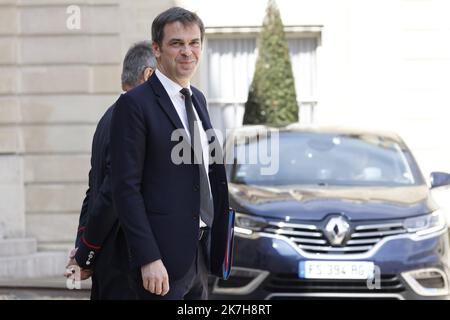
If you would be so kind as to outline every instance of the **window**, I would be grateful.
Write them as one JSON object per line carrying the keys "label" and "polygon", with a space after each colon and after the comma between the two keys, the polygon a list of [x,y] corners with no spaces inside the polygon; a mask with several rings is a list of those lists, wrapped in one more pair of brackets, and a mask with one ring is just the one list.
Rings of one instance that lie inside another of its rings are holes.
{"label": "window", "polygon": [[[205,54],[206,66],[203,70],[203,86],[207,94],[211,118],[214,126],[220,129],[239,127],[242,123],[245,103],[254,73],[257,56],[256,35],[251,37],[245,34],[241,36],[231,35],[223,38],[212,35],[207,39]],[[308,123],[313,122],[313,113],[316,102],[316,61],[317,37],[302,38],[289,36],[288,43],[290,49],[292,66],[294,75],[301,122]]]}

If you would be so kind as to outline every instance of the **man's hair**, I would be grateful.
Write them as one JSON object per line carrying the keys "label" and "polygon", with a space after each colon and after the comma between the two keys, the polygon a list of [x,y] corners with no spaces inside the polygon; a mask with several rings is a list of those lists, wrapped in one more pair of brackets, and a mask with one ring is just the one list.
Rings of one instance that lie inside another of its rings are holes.
{"label": "man's hair", "polygon": [[144,71],[148,66],[154,70],[156,67],[156,62],[155,58],[153,54],[151,43],[150,41],[142,41],[132,45],[126,54],[123,62],[123,66],[121,78],[122,83],[133,87],[138,84]]}
{"label": "man's hair", "polygon": [[186,26],[191,24],[195,24],[199,27],[201,34],[201,40],[203,43],[204,33],[205,31],[203,22],[195,13],[180,7],[173,7],[161,13],[153,20],[152,27],[152,40],[157,43],[160,48],[164,37],[164,27],[168,24],[175,22],[179,22]]}

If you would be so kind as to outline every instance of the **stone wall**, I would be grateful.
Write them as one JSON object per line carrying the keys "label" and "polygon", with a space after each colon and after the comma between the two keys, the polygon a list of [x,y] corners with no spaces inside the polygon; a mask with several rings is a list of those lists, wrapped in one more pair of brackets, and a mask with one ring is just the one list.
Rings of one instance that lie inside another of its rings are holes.
{"label": "stone wall", "polygon": [[0,238],[21,237],[25,234],[24,184],[23,145],[24,147],[21,131],[21,116],[20,103],[17,96],[19,81],[19,68],[17,67],[18,59],[18,46],[17,33],[19,29],[19,13],[13,1],[3,1],[0,11]]}
{"label": "stone wall", "polygon": [[66,22],[73,12],[67,12],[68,7],[75,2],[70,0],[3,0],[0,4],[0,233],[9,237],[26,235],[38,239],[38,249],[68,249],[72,244],[76,230],[79,212],[86,188],[92,138],[95,127],[102,114],[117,98],[121,91],[120,78],[122,59],[130,44],[136,41],[150,39],[151,22],[157,13],[172,5],[172,1],[100,0],[77,0],[76,4],[80,10],[80,29],[69,29]]}
{"label": "stone wall", "polygon": [[[207,27],[255,26],[262,22],[266,0],[230,0],[227,6],[215,0],[0,0],[0,233],[10,237],[26,235],[37,238],[39,248],[55,249],[72,245],[80,207],[86,187],[92,137],[96,124],[103,113],[116,99],[120,91],[120,73],[123,56],[131,43],[151,37],[151,22],[158,13],[172,5],[182,5],[199,13]],[[445,0],[416,1],[408,0],[347,1],[321,0],[278,1],[285,24],[293,26],[323,26],[317,56],[319,99],[316,112],[317,124],[339,124],[395,130],[403,135],[427,173],[432,170],[450,171],[450,145],[448,139],[448,106],[450,99],[446,87],[450,73],[450,47],[446,41],[450,24],[445,14],[449,6]],[[67,28],[67,8],[76,1],[81,13],[81,29],[71,30]],[[197,74],[194,83],[202,83]]]}

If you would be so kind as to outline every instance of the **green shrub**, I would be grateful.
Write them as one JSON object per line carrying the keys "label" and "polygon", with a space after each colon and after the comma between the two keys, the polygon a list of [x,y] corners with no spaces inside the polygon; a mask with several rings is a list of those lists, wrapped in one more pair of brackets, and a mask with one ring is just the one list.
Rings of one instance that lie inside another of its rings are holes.
{"label": "green shrub", "polygon": [[263,24],[262,30],[258,38],[258,56],[255,69],[255,73],[250,88],[247,101],[245,105],[244,124],[265,124],[275,126],[281,126],[298,121],[298,107],[296,96],[294,80],[290,58],[288,44],[284,32],[283,25],[278,8],[274,0],[269,0],[265,18]]}

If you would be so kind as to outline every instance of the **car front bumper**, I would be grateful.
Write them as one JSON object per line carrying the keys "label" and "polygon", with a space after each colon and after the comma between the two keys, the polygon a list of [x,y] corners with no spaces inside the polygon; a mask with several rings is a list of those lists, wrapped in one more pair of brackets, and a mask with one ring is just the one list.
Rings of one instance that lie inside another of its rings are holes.
{"label": "car front bumper", "polygon": [[[449,290],[449,236],[446,228],[438,232],[422,237],[418,237],[412,234],[404,234],[385,238],[367,253],[350,255],[309,254],[303,251],[285,236],[262,233],[253,233],[252,235],[236,234],[234,252],[233,270],[230,279],[226,281],[215,279],[212,284],[211,298],[227,299],[371,299],[450,299]],[[374,263],[378,272],[373,280],[300,279],[298,275],[299,262],[308,260],[349,261],[370,261]]]}

